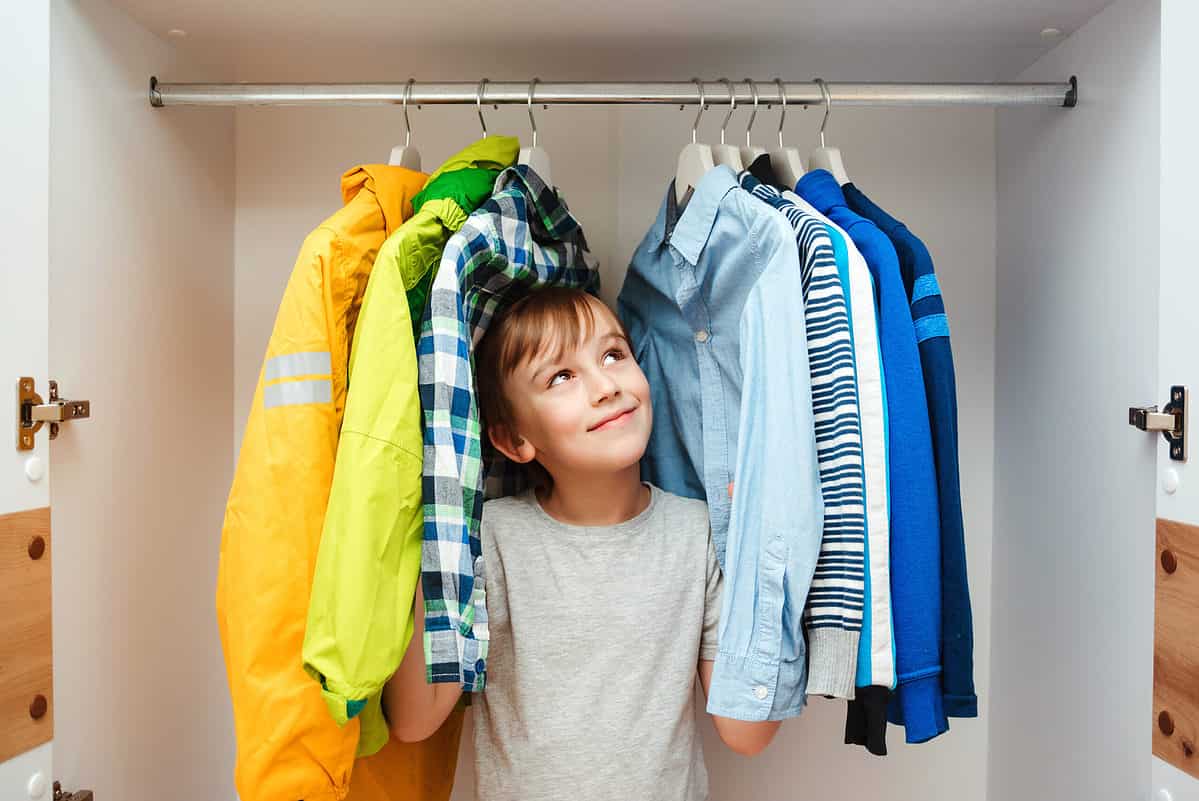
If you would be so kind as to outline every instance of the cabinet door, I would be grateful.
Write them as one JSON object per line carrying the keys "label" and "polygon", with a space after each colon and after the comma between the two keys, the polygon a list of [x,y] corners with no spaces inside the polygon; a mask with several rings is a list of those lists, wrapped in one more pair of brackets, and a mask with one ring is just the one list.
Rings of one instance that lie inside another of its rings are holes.
{"label": "cabinet door", "polygon": [[17,450],[17,381],[20,376],[34,377],[42,397],[46,395],[48,339],[48,256],[49,12],[47,3],[7,3],[0,7],[0,79],[5,87],[5,119],[0,134],[0,238],[5,244],[5,265],[0,268],[0,445],[0,678],[0,799],[50,799],[52,775],[53,697],[51,682],[50,574],[48,466],[48,426],[36,435],[34,450]]}
{"label": "cabinet door", "polygon": [[[1199,613],[1199,474],[1195,465],[1199,453],[1189,441],[1187,462],[1174,461],[1165,442],[1158,444],[1156,601],[1153,715],[1146,723],[1153,730],[1153,782],[1157,800],[1199,801],[1199,677],[1199,638],[1196,634],[1196,618]],[[1199,397],[1199,313],[1195,313],[1199,289],[1196,267],[1199,241],[1194,195],[1199,177],[1199,113],[1192,104],[1176,102],[1180,92],[1187,91],[1199,69],[1199,49],[1194,47],[1193,34],[1199,24],[1199,6],[1189,0],[1166,0],[1162,3],[1161,178],[1161,244],[1157,396],[1140,402],[1162,404],[1173,385],[1187,386],[1192,397]],[[1194,427],[1197,417],[1192,413],[1188,422]]]}

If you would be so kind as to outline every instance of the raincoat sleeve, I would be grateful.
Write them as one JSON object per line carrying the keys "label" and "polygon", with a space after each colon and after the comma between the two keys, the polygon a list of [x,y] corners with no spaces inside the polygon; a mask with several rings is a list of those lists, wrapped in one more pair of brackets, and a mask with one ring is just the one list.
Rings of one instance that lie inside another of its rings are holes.
{"label": "raincoat sleeve", "polygon": [[331,717],[343,725],[363,712],[361,755],[373,753],[387,743],[387,724],[375,712],[382,687],[399,666],[414,631],[413,600],[420,573],[422,529],[422,420],[418,394],[416,354],[402,265],[405,259],[415,260],[421,243],[437,236],[441,225],[429,220],[430,236],[422,236],[421,219],[412,219],[383,245],[370,277],[355,334],[350,363],[350,386],[309,606],[303,653],[304,669],[320,683]]}
{"label": "raincoat sleeve", "polygon": [[338,435],[340,399],[344,386],[345,343],[327,313],[329,297],[334,296],[329,261],[339,244],[332,233],[320,228],[306,239],[278,312],[246,428],[224,520],[216,598],[218,625],[223,645],[233,709],[237,746],[236,784],[241,801],[334,801],[343,797],[349,784],[360,726],[340,728],[329,718],[319,688],[302,669],[300,658],[308,604],[312,558],[321,533]]}

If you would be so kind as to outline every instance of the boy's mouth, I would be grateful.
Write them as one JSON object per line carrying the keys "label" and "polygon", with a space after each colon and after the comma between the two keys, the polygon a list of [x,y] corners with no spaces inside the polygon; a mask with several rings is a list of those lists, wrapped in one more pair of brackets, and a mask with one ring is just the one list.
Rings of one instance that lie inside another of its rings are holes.
{"label": "boy's mouth", "polygon": [[621,425],[628,420],[638,407],[634,407],[614,414],[606,418],[599,423],[588,429],[589,432],[607,429]]}

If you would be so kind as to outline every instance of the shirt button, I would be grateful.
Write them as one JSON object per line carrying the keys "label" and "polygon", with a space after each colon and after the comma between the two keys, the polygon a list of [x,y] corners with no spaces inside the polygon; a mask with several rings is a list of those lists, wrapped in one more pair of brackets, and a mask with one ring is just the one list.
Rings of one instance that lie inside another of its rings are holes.
{"label": "shirt button", "polygon": [[755,697],[760,700],[765,700],[768,695],[768,690],[765,686],[759,685],[753,689]]}
{"label": "shirt button", "polygon": [[695,333],[694,338],[697,342],[703,343],[708,341],[710,335],[708,331],[704,330],[700,330]]}

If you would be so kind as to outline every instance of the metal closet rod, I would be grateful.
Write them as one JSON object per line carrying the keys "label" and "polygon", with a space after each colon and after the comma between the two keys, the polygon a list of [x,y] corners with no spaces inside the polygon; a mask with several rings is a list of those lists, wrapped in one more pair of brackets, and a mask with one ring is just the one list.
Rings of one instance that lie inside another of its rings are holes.
{"label": "metal closet rod", "polygon": [[[1077,79],[1073,76],[1063,83],[826,83],[834,106],[1073,106],[1077,104]],[[313,84],[236,83],[161,83],[151,76],[149,95],[151,106],[197,105],[212,106],[275,105],[318,106],[402,104],[409,83]],[[535,91],[536,104],[642,104],[699,105],[701,94],[696,82],[536,82]],[[489,81],[473,82],[412,82],[408,104],[478,104],[482,89],[482,104],[529,104],[531,82]],[[760,104],[779,104],[785,95],[787,105],[820,105],[825,101],[816,81],[784,82],[782,93],[773,79],[754,82]],[[706,105],[726,105],[730,103],[729,85],[722,81],[701,82]],[[732,98],[739,104],[754,102],[749,82],[732,82]]]}

